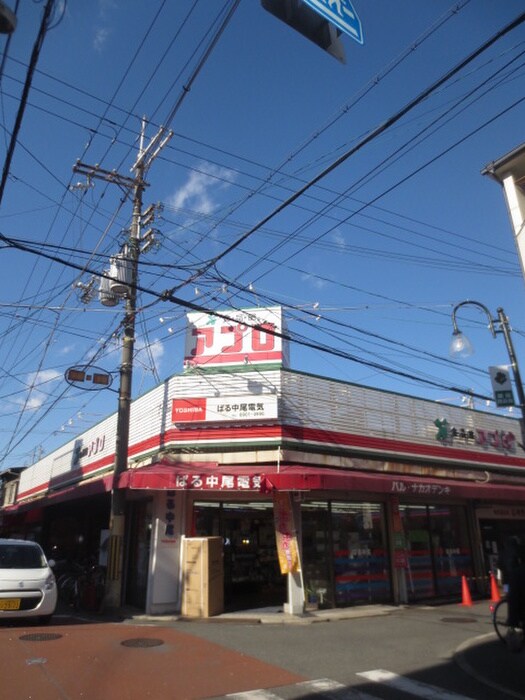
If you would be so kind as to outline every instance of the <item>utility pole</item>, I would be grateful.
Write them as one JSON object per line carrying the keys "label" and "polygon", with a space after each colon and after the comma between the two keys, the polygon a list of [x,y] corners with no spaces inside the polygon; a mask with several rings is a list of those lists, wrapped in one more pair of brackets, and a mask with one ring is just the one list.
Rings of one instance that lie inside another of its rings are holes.
{"label": "utility pole", "polygon": [[143,194],[146,187],[145,175],[154,159],[173,135],[161,127],[145,149],[144,145],[145,123],[143,119],[138,157],[131,170],[136,174],[133,178],[122,176],[113,171],[102,170],[98,165],[90,167],[78,161],[72,170],[86,175],[88,179],[97,178],[113,183],[133,193],[133,207],[130,234],[126,246],[126,262],[130,268],[130,282],[127,289],[124,315],[117,421],[115,454],[109,526],[108,556],[104,605],[105,609],[117,609],[121,605],[123,577],[126,491],[118,487],[119,476],[127,469],[128,461],[134,344],[135,344],[135,330],[138,266],[141,249],[141,225],[143,218],[142,210]]}

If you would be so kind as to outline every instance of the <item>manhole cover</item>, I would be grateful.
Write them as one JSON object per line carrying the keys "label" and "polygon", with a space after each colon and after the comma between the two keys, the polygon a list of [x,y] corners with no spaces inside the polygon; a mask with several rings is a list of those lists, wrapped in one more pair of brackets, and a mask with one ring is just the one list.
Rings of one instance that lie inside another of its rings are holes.
{"label": "manhole cover", "polygon": [[476,618],[462,617],[445,617],[447,618],[442,618],[441,622],[442,621],[448,623],[472,623],[477,621]]}
{"label": "manhole cover", "polygon": [[121,642],[121,645],[128,647],[145,648],[159,646],[164,644],[163,640],[154,638],[132,638]]}
{"label": "manhole cover", "polygon": [[58,639],[62,637],[63,635],[56,633],[31,633],[20,636],[20,640],[27,641],[37,642],[44,641],[49,641]]}

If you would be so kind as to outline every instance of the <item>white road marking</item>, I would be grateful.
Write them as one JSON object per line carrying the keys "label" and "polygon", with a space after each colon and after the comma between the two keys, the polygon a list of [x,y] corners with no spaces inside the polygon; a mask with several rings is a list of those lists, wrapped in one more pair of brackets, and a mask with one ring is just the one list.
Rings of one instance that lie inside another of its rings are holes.
{"label": "white road marking", "polygon": [[323,678],[304,682],[297,683],[294,688],[304,689],[309,693],[307,697],[314,693],[322,693],[324,698],[327,700],[378,700],[377,698],[368,694],[353,690],[341,683],[330,679]]}
{"label": "white road marking", "polygon": [[439,688],[439,687],[410,679],[382,669],[378,669],[370,671],[355,674],[370,681],[388,686],[406,693],[430,700],[472,700],[472,698]]}
{"label": "white road marking", "polygon": [[249,691],[231,694],[225,696],[226,698],[230,698],[233,700],[279,700],[279,697],[272,692],[267,690],[262,689],[258,689]]}
{"label": "white road marking", "polygon": [[[324,678],[296,683],[293,687],[294,691],[299,691],[300,695],[293,695],[297,698],[304,697],[310,697],[314,694],[321,694],[325,700],[378,700],[376,697],[354,690],[348,688],[343,684],[333,680]],[[282,700],[281,696],[276,694],[270,690],[259,689],[232,694],[224,696],[230,700]],[[288,690],[293,686],[287,686]]]}

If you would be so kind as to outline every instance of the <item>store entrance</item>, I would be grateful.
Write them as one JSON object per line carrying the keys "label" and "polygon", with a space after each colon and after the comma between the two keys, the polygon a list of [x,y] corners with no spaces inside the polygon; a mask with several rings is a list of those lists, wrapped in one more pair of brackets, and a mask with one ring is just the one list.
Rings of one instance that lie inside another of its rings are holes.
{"label": "store entrance", "polygon": [[473,576],[473,568],[465,508],[461,506],[443,505],[400,504],[400,513],[405,537],[407,558],[406,579],[408,602],[441,597],[457,597],[461,592],[461,580],[463,576],[469,578]]}
{"label": "store entrance", "polygon": [[273,512],[272,502],[228,503],[195,502],[193,513],[194,519],[193,536],[222,536],[224,544],[224,598],[226,611],[281,605],[286,602],[286,578],[280,572],[276,548]]}

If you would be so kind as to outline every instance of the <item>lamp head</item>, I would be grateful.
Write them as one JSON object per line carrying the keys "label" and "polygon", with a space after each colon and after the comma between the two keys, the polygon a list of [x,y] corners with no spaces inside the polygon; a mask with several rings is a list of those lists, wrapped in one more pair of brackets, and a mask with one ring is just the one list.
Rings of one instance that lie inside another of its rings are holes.
{"label": "lamp head", "polygon": [[450,344],[449,352],[451,356],[466,358],[472,356],[474,353],[474,348],[469,340],[462,332],[457,329],[455,329],[453,333],[452,340]]}
{"label": "lamp head", "polygon": [[11,34],[16,29],[17,21],[16,15],[0,0],[0,33],[5,34]]}

